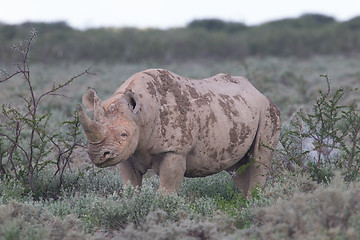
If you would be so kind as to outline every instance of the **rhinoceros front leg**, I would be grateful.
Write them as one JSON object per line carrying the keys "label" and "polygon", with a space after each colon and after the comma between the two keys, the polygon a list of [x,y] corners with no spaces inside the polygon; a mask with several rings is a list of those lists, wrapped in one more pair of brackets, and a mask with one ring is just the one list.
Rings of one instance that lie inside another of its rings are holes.
{"label": "rhinoceros front leg", "polygon": [[160,181],[159,190],[162,193],[176,193],[180,185],[185,173],[186,167],[186,158],[180,154],[174,153],[165,153],[163,157],[159,162],[158,169],[158,173],[160,177]]}
{"label": "rhinoceros front leg", "polygon": [[136,168],[133,163],[132,158],[130,158],[118,164],[120,172],[124,185],[126,185],[130,182],[133,187],[141,187],[142,183],[143,175],[143,173]]}

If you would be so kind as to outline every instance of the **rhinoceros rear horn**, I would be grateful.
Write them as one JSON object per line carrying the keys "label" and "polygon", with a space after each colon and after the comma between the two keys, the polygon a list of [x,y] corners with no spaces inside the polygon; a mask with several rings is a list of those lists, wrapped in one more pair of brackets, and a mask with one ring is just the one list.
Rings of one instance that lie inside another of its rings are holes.
{"label": "rhinoceros rear horn", "polygon": [[83,105],[87,107],[86,111],[94,111],[95,107],[94,105],[95,101],[95,98],[99,98],[98,97],[95,90],[92,88],[88,88],[88,93],[83,95],[82,100]]}
{"label": "rhinoceros rear horn", "polygon": [[82,103],[87,107],[87,111],[95,111],[94,115],[95,119],[95,121],[99,121],[99,120],[104,114],[104,110],[102,106],[101,105],[101,100],[98,96],[94,88],[88,88],[88,94],[84,94],[82,98]]}
{"label": "rhinoceros rear horn", "polygon": [[104,129],[102,125],[90,119],[84,111],[80,105],[78,105],[77,110],[79,115],[79,119],[82,127],[89,142],[98,142],[102,140],[104,136]]}

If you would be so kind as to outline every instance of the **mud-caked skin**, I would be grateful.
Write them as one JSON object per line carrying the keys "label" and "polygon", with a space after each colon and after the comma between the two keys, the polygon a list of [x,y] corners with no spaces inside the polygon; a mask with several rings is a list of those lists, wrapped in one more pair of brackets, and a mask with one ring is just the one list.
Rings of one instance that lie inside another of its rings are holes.
{"label": "mud-caked skin", "polygon": [[[268,167],[272,156],[272,149],[276,148],[280,131],[280,113],[276,106],[256,89],[250,83],[246,78],[221,74],[206,79],[198,80],[188,79],[162,69],[151,69],[136,74],[125,81],[110,98],[102,102],[93,89],[83,96],[83,103],[89,111],[94,111],[94,120],[91,120],[79,105],[79,117],[88,141],[90,158],[96,166],[105,167],[118,164],[124,183],[130,183],[135,186],[141,186],[143,176],[148,169],[153,169],[160,177],[160,190],[166,192],[176,192],[183,177],[198,177],[207,176],[225,170],[231,174],[237,186],[245,197],[250,187],[264,184]],[[245,164],[249,166],[239,175],[237,169]]]}

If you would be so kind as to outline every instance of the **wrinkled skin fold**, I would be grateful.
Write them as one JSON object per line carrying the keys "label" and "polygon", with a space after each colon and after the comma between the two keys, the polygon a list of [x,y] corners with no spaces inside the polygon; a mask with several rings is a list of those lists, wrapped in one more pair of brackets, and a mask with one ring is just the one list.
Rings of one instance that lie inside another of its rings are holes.
{"label": "wrinkled skin fold", "polygon": [[[256,89],[251,84],[246,78],[221,74],[205,79],[199,80],[188,79],[162,69],[151,69],[133,75],[120,86],[111,97],[104,101],[99,98],[94,89],[89,88],[88,93],[83,96],[82,102],[89,112],[94,111],[93,121],[79,105],[78,109],[80,121],[88,141],[88,149],[89,157],[96,166],[103,167],[118,165],[124,183],[130,182],[133,186],[141,186],[143,176],[148,169],[153,169],[160,177],[160,190],[169,193],[176,192],[181,182],[183,177],[203,177],[225,170],[231,174],[236,185],[242,192],[246,196],[250,187],[264,184],[268,167],[271,161],[272,153],[271,149],[275,149],[278,141],[280,130],[280,112],[273,103]],[[241,172],[237,170],[243,165],[249,166]]]}

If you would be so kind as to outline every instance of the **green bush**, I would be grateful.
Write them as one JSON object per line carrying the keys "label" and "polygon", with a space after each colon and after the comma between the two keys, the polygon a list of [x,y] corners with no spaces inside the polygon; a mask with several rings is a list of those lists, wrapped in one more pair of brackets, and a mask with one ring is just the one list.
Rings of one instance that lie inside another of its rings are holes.
{"label": "green bush", "polygon": [[360,110],[354,102],[350,105],[342,105],[340,102],[346,92],[341,87],[332,93],[328,77],[324,75],[327,85],[327,92],[319,91],[319,96],[312,107],[311,111],[305,113],[303,109],[300,109],[291,120],[288,128],[283,131],[280,138],[281,149],[279,152],[284,158],[280,157],[281,161],[273,162],[277,166],[287,168],[296,165],[311,173],[313,179],[319,182],[328,183],[334,175],[335,170],[340,170],[347,181],[353,181],[358,178],[360,171],[359,167],[360,163]]}

